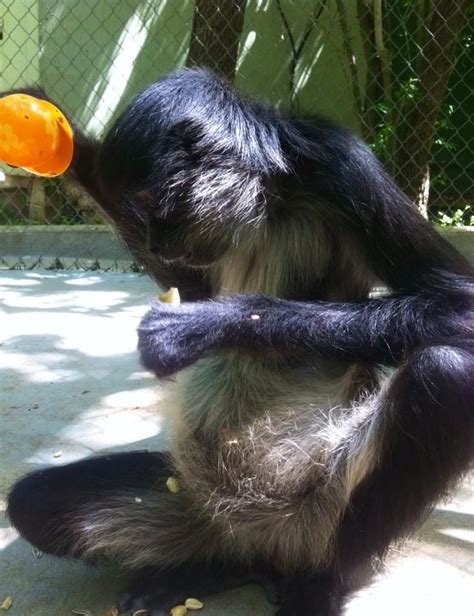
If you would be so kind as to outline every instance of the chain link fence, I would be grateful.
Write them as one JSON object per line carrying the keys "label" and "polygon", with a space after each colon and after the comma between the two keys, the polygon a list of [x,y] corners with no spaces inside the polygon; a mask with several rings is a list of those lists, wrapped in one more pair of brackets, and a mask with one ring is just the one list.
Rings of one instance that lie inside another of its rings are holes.
{"label": "chain link fence", "polygon": [[[87,133],[101,137],[136,92],[165,73],[184,65],[207,65],[231,79],[243,91],[267,99],[279,107],[301,114],[322,113],[357,131],[369,143],[399,183],[435,225],[462,227],[473,225],[474,96],[473,45],[474,3],[462,0],[156,0],[3,0],[0,6],[0,91],[37,84]],[[8,267],[33,267],[134,268],[126,252],[111,237],[109,227],[92,199],[68,178],[43,179],[3,165],[0,169],[0,263]]]}

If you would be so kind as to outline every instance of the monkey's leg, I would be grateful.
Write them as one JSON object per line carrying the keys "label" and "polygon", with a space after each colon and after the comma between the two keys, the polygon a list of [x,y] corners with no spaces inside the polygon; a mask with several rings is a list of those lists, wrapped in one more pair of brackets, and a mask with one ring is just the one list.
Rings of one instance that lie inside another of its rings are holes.
{"label": "monkey's leg", "polygon": [[359,578],[367,574],[374,560],[383,557],[392,542],[405,536],[417,526],[433,504],[468,470],[474,457],[474,357],[469,350],[448,346],[430,346],[416,352],[400,367],[380,394],[365,427],[358,426],[348,438],[336,472],[340,478],[345,476],[349,487],[355,464],[372,457],[371,469],[354,489],[336,535],[332,574],[327,577],[325,599],[321,578],[316,575],[301,576],[291,581],[279,616],[287,616],[313,609],[318,616],[337,616],[340,612],[343,595],[354,588]]}
{"label": "monkey's leg", "polygon": [[43,469],[24,476],[12,488],[9,495],[7,513],[12,523],[23,537],[43,552],[59,556],[82,556],[76,550],[78,528],[75,519],[76,512],[89,507],[98,506],[105,496],[119,489],[140,492],[149,489],[158,478],[171,476],[173,472],[168,454],[159,452],[126,452],[87,459],[71,464]]}
{"label": "monkey's leg", "polygon": [[392,541],[404,537],[414,529],[433,505],[448,492],[469,468],[474,458],[474,356],[466,343],[466,349],[444,345],[427,347],[415,353],[395,374],[388,389],[380,395],[378,413],[381,426],[378,462],[373,470],[355,490],[340,527],[336,552],[339,570],[347,571],[364,561],[383,556]]}
{"label": "monkey's leg", "polygon": [[227,562],[213,563],[197,546],[207,545],[205,537],[199,539],[200,526],[180,498],[180,494],[170,494],[166,486],[166,479],[175,473],[169,457],[166,453],[131,452],[89,459],[63,466],[40,470],[23,477],[13,486],[8,499],[8,516],[21,535],[40,550],[53,555],[79,558],[93,564],[103,556],[138,572],[137,578],[119,605],[124,609],[149,609],[152,614],[168,614],[170,608],[191,596],[200,596],[252,582],[263,582],[263,574],[250,571],[248,567],[239,567]]}

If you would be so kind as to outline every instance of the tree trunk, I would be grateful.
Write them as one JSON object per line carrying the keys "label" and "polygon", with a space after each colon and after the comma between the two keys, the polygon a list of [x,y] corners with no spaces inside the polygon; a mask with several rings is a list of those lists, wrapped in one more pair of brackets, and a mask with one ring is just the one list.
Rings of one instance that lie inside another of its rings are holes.
{"label": "tree trunk", "polygon": [[361,115],[361,132],[363,137],[367,142],[372,143],[375,141],[376,135],[377,115],[375,111],[376,102],[379,89],[379,84],[381,68],[376,49],[374,37],[374,17],[371,5],[366,4],[364,0],[357,0],[357,17],[362,39],[367,67],[366,74],[366,84],[363,99],[363,109]]}
{"label": "tree trunk", "polygon": [[242,32],[246,0],[196,0],[189,52],[187,62],[188,66],[207,66],[232,81],[235,75],[239,44]]}
{"label": "tree trunk", "polygon": [[435,0],[430,22],[425,24],[427,34],[425,43],[419,57],[417,76],[420,96],[401,112],[402,119],[396,129],[395,139],[396,143],[395,160],[397,182],[407,195],[417,203],[421,210],[426,212],[428,196],[427,183],[429,179],[429,168],[431,151],[438,115],[446,93],[448,82],[456,61],[456,51],[458,36],[465,22],[466,11],[469,0]]}

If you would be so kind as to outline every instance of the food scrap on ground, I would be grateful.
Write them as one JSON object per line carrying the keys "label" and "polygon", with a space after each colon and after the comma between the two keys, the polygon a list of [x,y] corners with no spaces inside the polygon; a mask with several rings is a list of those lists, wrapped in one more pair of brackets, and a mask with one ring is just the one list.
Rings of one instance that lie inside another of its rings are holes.
{"label": "food scrap on ground", "polygon": [[9,610],[13,603],[12,599],[10,596],[6,596],[3,601],[1,605],[0,604],[0,609],[5,610]]}
{"label": "food scrap on ground", "polygon": [[201,601],[195,598],[187,598],[185,602],[185,606],[188,610],[192,610],[193,611],[202,609],[204,605]]}
{"label": "food scrap on ground", "polygon": [[179,483],[178,482],[175,477],[169,477],[166,482],[166,485],[168,489],[171,493],[175,494],[179,493],[180,489]]}
{"label": "food scrap on ground", "polygon": [[183,605],[178,605],[174,607],[173,607],[170,612],[170,616],[185,616],[187,613],[187,608]]}

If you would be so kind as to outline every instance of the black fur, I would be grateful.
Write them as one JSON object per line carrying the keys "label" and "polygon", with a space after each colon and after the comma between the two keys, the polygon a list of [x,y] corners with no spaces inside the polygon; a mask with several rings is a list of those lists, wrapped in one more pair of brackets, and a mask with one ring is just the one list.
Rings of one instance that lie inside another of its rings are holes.
{"label": "black fur", "polygon": [[44,469],[25,476],[16,485],[8,500],[8,515],[21,531],[23,537],[31,542],[43,552],[60,556],[67,556],[74,549],[69,515],[78,508],[85,505],[99,494],[115,489],[118,482],[138,491],[149,489],[152,476],[155,483],[160,476],[163,484],[172,472],[170,462],[165,453],[131,452],[93,458],[63,466]]}
{"label": "black fur", "polygon": [[[62,466],[50,468],[29,474],[17,482],[8,499],[8,515],[21,532],[22,536],[43,552],[60,557],[75,555],[73,512],[91,503],[95,503],[108,493],[116,491],[118,487],[126,486],[131,495],[130,506],[140,507],[140,502],[135,503],[133,493],[146,498],[148,491],[159,489],[167,492],[166,481],[174,472],[171,461],[165,453],[157,452],[135,451],[88,459]],[[196,562],[165,572],[149,567],[137,572],[135,580],[121,598],[119,605],[120,612],[134,611],[156,604],[160,607],[150,612],[150,616],[167,616],[171,608],[184,602],[187,598],[215,593],[250,583],[261,583],[270,594],[272,581],[277,579],[270,569],[260,565],[253,568],[233,565],[224,560],[217,562],[201,561],[197,557]],[[98,565],[96,561],[86,560],[88,565]]]}
{"label": "black fur", "polygon": [[[175,72],[137,96],[101,145],[77,133],[72,172],[100,203],[139,262],[163,286],[178,286],[185,303],[178,307],[155,303],[139,327],[139,349],[144,365],[160,376],[169,376],[210,354],[232,354],[281,361],[286,367],[319,365],[321,361],[357,362],[374,369],[380,364],[396,368],[395,376],[378,397],[378,412],[384,421],[377,445],[380,460],[354,489],[334,537],[334,557],[323,571],[304,569],[283,581],[270,570],[272,563],[264,563],[257,575],[278,583],[282,595],[281,616],[316,610],[322,616],[339,616],[344,598],[375,559],[383,557],[391,543],[409,533],[442,495],[469,469],[474,455],[473,270],[460,254],[427,223],[396,186],[367,147],[354,135],[322,118],[290,119],[264,104],[240,97],[233,88],[202,69]],[[129,454],[130,458],[112,458],[113,468],[103,459],[35,473],[16,484],[9,498],[8,514],[22,535],[42,549],[58,555],[74,553],[73,539],[68,534],[77,507],[99,501],[107,490],[151,489],[171,471],[169,459],[148,454]],[[313,273],[290,267],[282,293],[238,293],[220,298],[215,273],[235,247],[244,245],[253,232],[256,244],[276,230],[287,230],[292,243],[282,244],[281,253],[274,256],[283,268],[298,254],[312,252],[311,242],[301,239],[308,227],[320,234],[321,257]],[[159,614],[184,592],[175,585],[184,579],[189,588],[197,578],[204,589],[215,575],[215,562],[197,572],[195,562],[177,569],[175,579],[147,570],[121,607],[147,607]],[[226,578],[242,582],[257,574],[229,562]],[[376,282],[386,285],[389,296],[369,299],[368,290]],[[172,593],[164,599],[160,582]]]}
{"label": "black fur", "polygon": [[348,303],[316,302],[297,302],[263,296],[245,295],[190,304],[178,307],[155,303],[139,327],[139,348],[144,365],[159,376],[166,376],[194,362],[207,352],[222,349],[239,349],[252,352],[267,349],[296,353],[300,356],[379,363],[393,365],[421,346],[444,343],[472,350],[472,327],[474,315],[471,294],[474,290],[474,285],[466,278],[453,275],[438,286],[377,299]]}
{"label": "black fur", "polygon": [[447,345],[435,345],[415,351],[403,365],[385,395],[385,407],[388,437],[384,445],[384,464],[365,479],[353,495],[351,503],[341,523],[337,548],[337,567],[343,575],[374,556],[383,557],[391,542],[411,532],[426,512],[426,504],[445,496],[462,471],[472,463],[474,438],[474,357],[471,340],[470,349]]}

